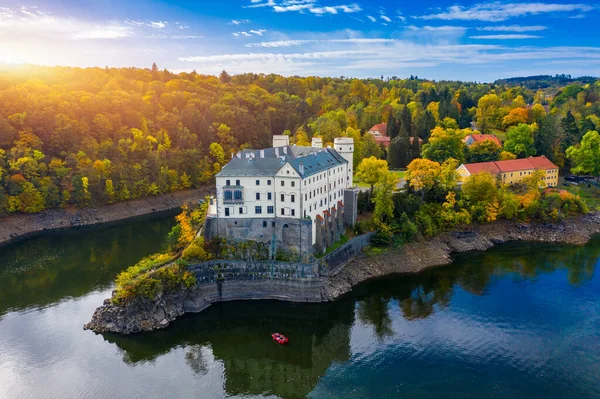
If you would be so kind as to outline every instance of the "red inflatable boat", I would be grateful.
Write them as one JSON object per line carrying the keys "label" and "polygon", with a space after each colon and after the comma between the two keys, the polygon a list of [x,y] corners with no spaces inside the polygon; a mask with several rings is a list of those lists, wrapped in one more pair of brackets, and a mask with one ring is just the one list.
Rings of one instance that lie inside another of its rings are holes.
{"label": "red inflatable boat", "polygon": [[279,333],[274,333],[271,335],[273,340],[281,345],[288,343],[288,338],[283,335]]}

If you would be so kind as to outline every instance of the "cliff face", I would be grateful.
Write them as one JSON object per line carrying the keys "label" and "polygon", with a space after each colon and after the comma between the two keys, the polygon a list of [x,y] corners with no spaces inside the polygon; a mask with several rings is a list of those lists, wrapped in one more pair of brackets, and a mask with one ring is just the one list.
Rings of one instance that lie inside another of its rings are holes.
{"label": "cliff face", "polygon": [[490,224],[474,226],[468,230],[443,233],[431,239],[406,245],[399,249],[375,256],[360,255],[332,276],[309,282],[281,280],[238,281],[234,280],[202,285],[159,297],[153,301],[139,298],[124,306],[115,306],[107,299],[102,306],[96,310],[90,323],[83,327],[98,332],[113,332],[127,334],[164,328],[183,313],[201,311],[215,302],[223,301],[257,299],[275,299],[294,302],[322,302],[331,301],[351,291],[352,287],[367,280],[392,274],[404,274],[417,273],[428,268],[452,263],[451,253],[486,250],[497,244],[512,241],[535,241],[555,243],[584,244],[595,234],[600,233],[600,213],[593,213],[554,224],[531,223],[524,224],[507,221],[500,221]]}

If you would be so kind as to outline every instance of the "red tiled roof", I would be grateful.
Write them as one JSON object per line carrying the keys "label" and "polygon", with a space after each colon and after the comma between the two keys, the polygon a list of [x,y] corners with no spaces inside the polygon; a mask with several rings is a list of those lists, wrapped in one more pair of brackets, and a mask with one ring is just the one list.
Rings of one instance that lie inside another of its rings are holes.
{"label": "red tiled roof", "polygon": [[484,171],[494,174],[502,172],[506,173],[525,170],[540,169],[544,170],[551,169],[557,169],[559,168],[544,156],[539,157],[533,157],[522,159],[509,160],[490,162],[466,164],[464,165],[471,174],[478,173]]}
{"label": "red tiled roof", "polygon": [[389,146],[391,142],[391,138],[386,136],[378,136],[374,138],[376,142],[376,143],[385,147],[387,147]]}
{"label": "red tiled roof", "polygon": [[387,127],[387,123],[382,123],[374,125],[371,129],[370,127],[369,131],[377,131],[383,135],[387,134],[386,133]]}
{"label": "red tiled roof", "polygon": [[338,204],[340,208],[343,208],[344,206],[344,204],[340,201],[338,201]]}
{"label": "red tiled roof", "polygon": [[468,138],[468,137],[472,137],[475,143],[476,142],[482,142],[486,140],[490,140],[495,142],[496,143],[501,146],[502,145],[500,141],[495,135],[487,134],[472,134],[465,137],[464,141],[465,143]]}
{"label": "red tiled roof", "polygon": [[536,169],[557,169],[559,168],[548,159],[544,156],[539,156],[541,157],[535,157],[527,158]]}
{"label": "red tiled roof", "polygon": [[321,220],[319,221],[323,221],[324,220],[322,216],[319,214],[317,214],[316,217],[316,219]]}
{"label": "red tiled roof", "polygon": [[496,164],[495,162],[483,162],[481,163],[477,163],[465,164],[464,166],[466,167],[470,174],[474,174],[482,172],[487,172],[492,174],[496,174],[500,172],[500,170]]}
{"label": "red tiled roof", "polygon": [[324,210],[323,212],[325,216],[330,217],[331,215],[329,211],[330,210]]}
{"label": "red tiled roof", "polygon": [[[391,138],[386,136],[380,136],[378,137],[374,137],[375,140],[377,144],[381,145],[387,148],[391,143]],[[412,144],[414,141],[414,137],[410,137],[410,143]],[[423,140],[419,138],[419,143],[422,144]]]}

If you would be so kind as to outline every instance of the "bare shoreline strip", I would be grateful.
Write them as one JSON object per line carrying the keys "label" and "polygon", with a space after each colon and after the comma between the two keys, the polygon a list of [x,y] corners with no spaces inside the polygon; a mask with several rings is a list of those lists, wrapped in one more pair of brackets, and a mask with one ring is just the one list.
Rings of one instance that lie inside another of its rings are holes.
{"label": "bare shoreline strip", "polygon": [[102,205],[92,208],[79,208],[51,209],[38,214],[15,214],[0,219],[0,247],[41,233],[64,229],[106,224],[118,222],[175,209],[179,207],[186,202],[197,202],[213,190],[213,186],[206,186],[199,189],[180,191],[159,196],[106,205]]}

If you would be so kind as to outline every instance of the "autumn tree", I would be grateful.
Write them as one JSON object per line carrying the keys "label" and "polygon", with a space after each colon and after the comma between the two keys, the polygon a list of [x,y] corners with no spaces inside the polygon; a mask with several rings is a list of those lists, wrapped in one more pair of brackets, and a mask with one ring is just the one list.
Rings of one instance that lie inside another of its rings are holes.
{"label": "autumn tree", "polygon": [[487,162],[494,161],[498,160],[501,152],[502,152],[502,147],[492,140],[483,140],[483,141],[474,143],[470,147],[466,149],[466,161],[469,163]]}
{"label": "autumn tree", "polygon": [[450,158],[454,158],[460,162],[464,162],[464,145],[462,141],[466,134],[471,132],[469,129],[462,130],[456,129],[444,129],[440,127],[436,127],[432,132],[429,142],[422,147],[422,156],[427,159],[441,163]]}
{"label": "autumn tree", "polygon": [[385,175],[389,172],[388,165],[387,161],[378,159],[374,157],[370,157],[362,160],[362,161],[358,167],[356,174],[356,177],[362,182],[370,186],[370,192],[372,195],[374,188],[375,184],[380,181],[381,177]]}

